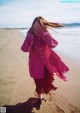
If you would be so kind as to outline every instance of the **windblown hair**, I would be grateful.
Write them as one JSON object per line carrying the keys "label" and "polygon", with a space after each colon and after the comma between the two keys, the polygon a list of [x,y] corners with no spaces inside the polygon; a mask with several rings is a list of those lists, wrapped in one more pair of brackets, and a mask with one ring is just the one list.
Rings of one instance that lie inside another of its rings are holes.
{"label": "windblown hair", "polygon": [[62,24],[50,22],[43,18],[44,17],[39,16],[35,18],[32,24],[32,27],[30,28],[33,28],[35,22],[38,21],[41,27],[46,31],[48,30],[46,29],[50,27],[54,28],[63,27],[63,25]]}

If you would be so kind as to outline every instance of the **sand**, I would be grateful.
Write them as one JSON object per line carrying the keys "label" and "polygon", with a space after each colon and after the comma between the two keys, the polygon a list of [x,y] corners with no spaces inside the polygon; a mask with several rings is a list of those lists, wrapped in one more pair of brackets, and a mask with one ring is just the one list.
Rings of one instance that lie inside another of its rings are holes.
{"label": "sand", "polygon": [[[28,55],[30,54],[22,52],[20,48],[24,40],[24,37],[22,33],[17,29],[0,29],[0,106],[2,106],[6,105],[8,110],[7,112],[9,113],[14,111],[14,113],[80,113],[80,72],[80,67],[79,62],[77,65],[77,62],[63,55],[58,53],[61,57],[62,59],[70,69],[70,71],[69,72],[65,74],[67,78],[68,81],[65,82],[61,80],[56,76],[55,75],[55,80],[54,84],[59,88],[55,91],[51,91],[48,95],[43,95],[43,97],[47,100],[45,101],[43,100],[42,104],[42,108],[39,110],[36,109],[35,104],[35,103],[37,96],[35,92],[35,85],[33,79],[30,77],[28,69]],[[14,110],[12,111],[9,110]]]}

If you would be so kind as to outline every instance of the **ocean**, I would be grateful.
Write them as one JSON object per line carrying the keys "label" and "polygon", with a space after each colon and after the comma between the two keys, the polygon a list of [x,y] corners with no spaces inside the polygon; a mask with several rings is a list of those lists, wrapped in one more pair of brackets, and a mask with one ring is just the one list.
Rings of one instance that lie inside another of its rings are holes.
{"label": "ocean", "polygon": [[[50,30],[50,32],[54,39],[55,38],[58,42],[58,46],[54,48],[56,52],[57,51],[59,53],[63,54],[72,59],[78,63],[80,64],[80,24],[72,23],[74,24],[66,24],[65,27],[61,28],[57,28],[53,30]],[[26,35],[26,33],[28,29],[24,29],[26,30],[20,30],[20,33],[21,31],[24,35],[24,39]]]}

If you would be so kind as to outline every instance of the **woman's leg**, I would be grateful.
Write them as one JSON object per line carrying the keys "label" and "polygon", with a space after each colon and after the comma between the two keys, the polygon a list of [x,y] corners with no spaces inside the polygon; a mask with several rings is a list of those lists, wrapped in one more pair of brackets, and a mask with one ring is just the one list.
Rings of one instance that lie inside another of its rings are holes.
{"label": "woman's leg", "polygon": [[36,90],[38,97],[38,98],[42,98],[43,88],[43,79],[34,79],[35,84],[36,86]]}
{"label": "woman's leg", "polygon": [[42,105],[42,99],[43,87],[43,79],[34,79],[34,81],[36,85],[36,90],[38,97],[37,105],[37,109],[40,109]]}
{"label": "woman's leg", "polygon": [[50,93],[49,92],[49,91],[54,90],[58,89],[56,88],[58,87],[56,87],[52,84],[54,80],[54,74],[49,72],[47,68],[45,66],[44,68],[44,82],[43,89],[46,94]]}
{"label": "woman's leg", "polygon": [[36,93],[38,94],[38,98],[42,99],[42,93]]}

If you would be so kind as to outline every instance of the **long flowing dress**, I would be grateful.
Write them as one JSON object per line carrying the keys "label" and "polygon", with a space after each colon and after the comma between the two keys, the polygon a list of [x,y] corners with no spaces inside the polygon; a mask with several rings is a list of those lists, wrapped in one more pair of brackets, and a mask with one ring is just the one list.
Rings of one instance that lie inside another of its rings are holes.
{"label": "long flowing dress", "polygon": [[68,72],[69,69],[64,63],[59,56],[59,55],[56,54],[55,51],[52,50],[52,48],[56,47],[58,44],[58,42],[51,36],[49,32],[45,32],[41,35],[40,36],[40,37],[35,36],[31,30],[29,30],[23,43],[21,47],[21,50],[24,52],[29,52],[29,68],[30,76],[33,77],[34,80],[36,85],[36,92],[39,93],[45,93],[47,94],[51,89],[55,90],[58,88],[53,85],[54,78],[54,74],[55,72],[57,76],[64,81],[66,81],[66,77],[63,74],[67,72]]}

